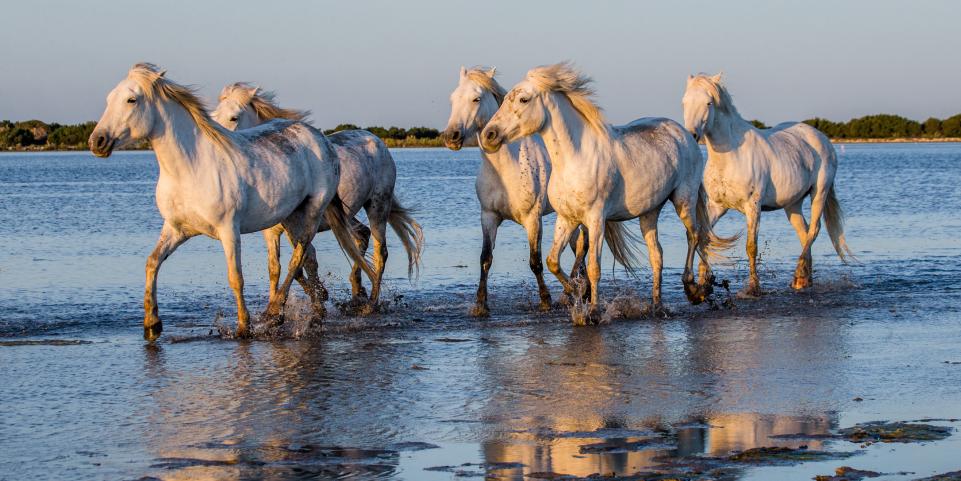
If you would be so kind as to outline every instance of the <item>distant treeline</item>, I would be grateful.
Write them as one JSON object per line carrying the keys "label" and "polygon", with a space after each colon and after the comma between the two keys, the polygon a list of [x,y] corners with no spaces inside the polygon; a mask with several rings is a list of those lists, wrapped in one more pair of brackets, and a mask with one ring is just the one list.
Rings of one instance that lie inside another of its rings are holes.
{"label": "distant treeline", "polygon": [[[868,139],[918,139],[961,138],[961,113],[945,119],[929,118],[923,123],[900,116],[887,114],[876,114],[853,119],[847,122],[836,122],[821,118],[808,119],[803,121],[818,129],[833,139],[863,140]],[[755,120],[751,123],[760,128],[767,128],[762,122]]]}
{"label": "distant treeline", "polygon": [[[846,122],[836,122],[820,118],[809,119],[804,122],[820,130],[833,139],[851,140],[920,139],[932,139],[961,138],[961,114],[944,119],[930,118],[922,123],[898,115],[880,114],[856,118]],[[91,121],[79,124],[46,123],[38,120],[15,122],[4,120],[0,122],[0,150],[87,150],[87,141],[96,123]],[[369,126],[364,128],[381,138],[389,147],[412,147],[443,146],[439,130],[427,127],[414,127],[410,128]],[[352,124],[341,124],[332,129],[325,130],[326,135],[338,131],[361,128]],[[753,119],[754,126],[765,128],[766,124]]]}
{"label": "distant treeline", "polygon": [[[376,126],[369,126],[363,128],[382,139],[390,147],[414,147],[443,146],[443,142],[440,136],[441,132],[437,129],[426,127],[414,127],[406,129],[393,126],[387,128]],[[326,135],[345,130],[357,130],[362,128],[353,124],[340,124],[332,129],[323,130]]]}

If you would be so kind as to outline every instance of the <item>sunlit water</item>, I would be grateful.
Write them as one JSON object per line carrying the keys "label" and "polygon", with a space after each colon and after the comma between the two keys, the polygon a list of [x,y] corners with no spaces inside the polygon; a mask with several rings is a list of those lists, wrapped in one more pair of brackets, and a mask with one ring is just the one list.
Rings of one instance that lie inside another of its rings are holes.
{"label": "sunlit water", "polygon": [[[393,241],[387,275],[387,313],[364,319],[332,314],[321,335],[241,343],[220,337],[216,326],[235,322],[220,244],[204,237],[190,240],[162,266],[158,299],[166,330],[160,342],[148,345],[141,338],[143,266],[162,224],[152,196],[158,169],[152,153],[119,153],[103,161],[86,153],[0,154],[0,479],[308,479],[357,476],[413,480],[452,479],[458,473],[521,480],[526,473],[551,472],[580,476],[650,470],[665,456],[720,456],[750,447],[806,444],[815,449],[855,450],[854,443],[771,439],[769,434],[824,433],[862,421],[961,418],[961,144],[846,145],[839,153],[838,194],[848,216],[848,239],[861,263],[842,266],[825,235],[815,246],[815,290],[797,294],[787,288],[800,245],[782,212],[764,213],[761,222],[762,284],[770,293],[758,301],[738,300],[734,310],[685,305],[679,276],[685,247],[677,216],[667,207],[660,223],[666,263],[665,298],[674,315],[666,320],[638,316],[650,292],[649,270],[634,279],[605,260],[603,292],[611,324],[573,329],[566,309],[536,313],[537,290],[528,268],[526,238],[519,226],[505,224],[500,231],[491,278],[491,320],[467,318],[475,287],[481,238],[473,184],[480,156],[476,150],[396,150],[398,196],[422,224],[428,243],[419,280],[407,281],[404,251]],[[873,445],[856,458],[788,467],[746,468],[744,479],[809,479],[844,464],[895,474],[882,479],[908,479],[961,468],[958,434],[946,440],[922,445]],[[248,234],[243,249],[247,299],[256,313],[266,306],[266,264],[262,238]],[[348,300],[347,263],[327,233],[315,240],[334,302]],[[584,445],[644,439],[668,432],[664,444],[595,455]],[[731,264],[717,271],[739,289],[746,276],[742,240]],[[722,234],[742,231],[743,217],[733,212],[717,226]],[[304,300],[292,299],[292,325],[301,325]],[[549,278],[555,298],[561,288]]]}

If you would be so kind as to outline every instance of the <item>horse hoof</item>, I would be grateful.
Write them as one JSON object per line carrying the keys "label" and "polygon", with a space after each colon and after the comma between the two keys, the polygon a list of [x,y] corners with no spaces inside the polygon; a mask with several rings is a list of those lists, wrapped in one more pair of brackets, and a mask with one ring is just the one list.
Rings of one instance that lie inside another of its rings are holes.
{"label": "horse hoof", "polygon": [[250,329],[246,326],[238,326],[236,333],[236,338],[241,339],[248,339],[252,338],[252,334]]}
{"label": "horse hoof", "polygon": [[[284,324],[284,319],[283,315],[269,308],[260,316],[260,323],[264,325],[268,328],[276,328]],[[249,331],[246,327],[242,328],[238,327],[238,337],[241,331]]]}
{"label": "horse hoof", "polygon": [[476,304],[470,309],[469,314],[471,317],[480,318],[485,318],[490,317],[490,310],[486,305],[482,304]]}
{"label": "horse hoof", "polygon": [[693,282],[683,284],[687,300],[693,305],[697,305],[707,301],[709,297],[713,294],[713,286],[710,284],[697,284]]}
{"label": "horse hoof", "polygon": [[759,299],[762,294],[760,288],[757,286],[748,286],[743,289],[737,293],[737,299]]}
{"label": "horse hoof", "polygon": [[801,290],[809,288],[813,286],[813,282],[810,276],[805,277],[794,277],[791,287],[796,290]]}
{"label": "horse hoof", "polygon": [[552,304],[550,298],[546,298],[541,300],[538,306],[538,310],[541,312],[549,312],[552,308]]}
{"label": "horse hoof", "polygon": [[313,316],[314,318],[323,319],[327,316],[327,311],[326,306],[322,303],[314,303],[312,306]]}
{"label": "horse hoof", "polygon": [[368,316],[374,314],[377,310],[377,306],[372,303],[368,302],[362,305],[358,310],[358,314],[362,316]]}
{"label": "horse hoof", "polygon": [[352,302],[367,302],[369,298],[368,294],[365,289],[360,289],[359,291],[352,293]]}
{"label": "horse hoof", "polygon": [[150,342],[157,340],[160,336],[163,330],[162,323],[159,321],[149,326],[145,325],[144,328],[144,339]]}
{"label": "horse hoof", "polygon": [[572,313],[572,322],[574,326],[588,326],[597,325],[601,323],[602,318],[600,310],[597,306],[589,306],[584,310],[574,309]]}

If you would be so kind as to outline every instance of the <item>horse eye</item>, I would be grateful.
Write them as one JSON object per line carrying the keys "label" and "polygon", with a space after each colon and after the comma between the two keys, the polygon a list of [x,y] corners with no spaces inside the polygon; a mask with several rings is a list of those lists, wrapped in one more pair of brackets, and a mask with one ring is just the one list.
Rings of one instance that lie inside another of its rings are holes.
{"label": "horse eye", "polygon": [[234,117],[230,117],[229,121],[233,122],[237,122],[238,121],[238,117],[236,116],[232,116]]}
{"label": "horse eye", "polygon": [[136,98],[134,97],[132,97],[127,99],[127,103],[132,104],[136,103]]}
{"label": "horse eye", "polygon": [[520,102],[525,104],[529,102],[530,100],[530,98],[520,98]]}
{"label": "horse eye", "polygon": [[713,101],[708,101],[707,105],[709,106],[713,105]]}
{"label": "horse eye", "polygon": [[474,104],[475,103],[479,103],[480,101],[480,97],[477,97],[473,99]]}

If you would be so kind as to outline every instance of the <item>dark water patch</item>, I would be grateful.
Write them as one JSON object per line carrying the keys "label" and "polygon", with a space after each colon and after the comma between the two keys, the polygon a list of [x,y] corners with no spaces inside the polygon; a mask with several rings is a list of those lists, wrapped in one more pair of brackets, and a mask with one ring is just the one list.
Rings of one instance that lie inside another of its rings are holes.
{"label": "dark water patch", "polygon": [[918,479],[914,481],[961,481],[961,470],[956,471],[939,474],[932,476]]}
{"label": "dark water patch", "polygon": [[883,473],[867,470],[862,470],[844,466],[835,469],[835,475],[818,475],[814,477],[814,481],[860,481],[866,478],[875,478],[883,475]]}
{"label": "dark water patch", "polygon": [[777,447],[759,447],[736,453],[724,458],[729,461],[740,463],[756,464],[761,465],[794,464],[805,462],[833,460],[848,458],[858,453],[854,452],[843,452],[812,450],[803,446],[799,448]]}
{"label": "dark water patch", "polygon": [[653,438],[652,439],[630,440],[613,440],[604,442],[581,445],[579,449],[581,454],[599,454],[604,453],[608,454],[617,453],[624,453],[632,451],[653,450],[666,450],[676,447],[666,443],[659,439]]}
{"label": "dark water patch", "polygon": [[845,440],[856,443],[872,443],[876,442],[893,443],[902,443],[936,441],[950,437],[955,428],[920,423],[933,422],[955,422],[957,419],[937,419],[929,418],[915,421],[903,422],[876,422],[864,423],[841,429],[836,434],[828,433],[812,434],[806,433],[778,434],[767,436],[771,439],[802,440]]}
{"label": "dark water patch", "polygon": [[527,467],[523,464],[514,462],[490,462],[488,463],[465,463],[458,465],[445,465],[424,467],[424,471],[433,472],[440,472],[451,473],[454,477],[461,478],[470,478],[477,477],[491,479],[498,479],[497,472],[507,470],[518,470]]}
{"label": "dark water patch", "polygon": [[0,340],[0,347],[23,346],[72,346],[88,344],[92,344],[94,341],[71,339],[32,339],[30,340]]}
{"label": "dark water patch", "polygon": [[868,442],[900,443],[934,441],[945,439],[953,434],[954,428],[924,424],[897,422],[874,422],[856,425],[852,427],[839,430],[839,435],[844,439],[855,443]]}
{"label": "dark water patch", "polygon": [[400,452],[411,451],[420,451],[432,449],[438,449],[441,447],[435,444],[423,442],[413,442],[407,441],[405,442],[391,443],[387,449]]}

